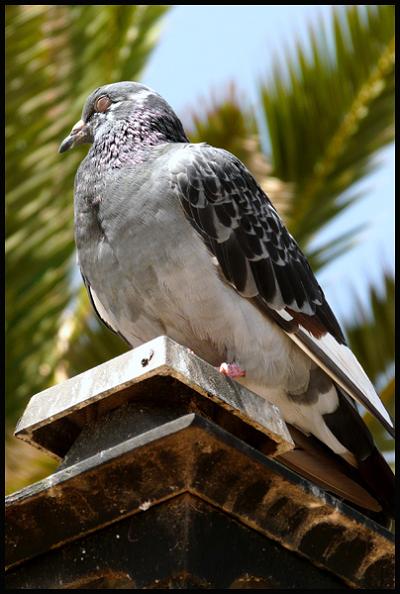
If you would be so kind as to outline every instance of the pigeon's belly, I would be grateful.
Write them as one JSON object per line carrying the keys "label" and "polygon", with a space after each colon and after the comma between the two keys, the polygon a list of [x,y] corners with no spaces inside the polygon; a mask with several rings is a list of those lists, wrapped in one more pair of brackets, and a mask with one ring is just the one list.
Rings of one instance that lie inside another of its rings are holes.
{"label": "pigeon's belly", "polygon": [[164,333],[216,366],[223,361],[235,361],[244,368],[250,381],[297,391],[307,386],[310,362],[276,324],[272,323],[255,308],[250,301],[242,297],[221,279],[219,271],[202,240],[185,218],[179,204],[172,198],[163,198],[163,203],[153,203],[151,216],[146,217],[142,209],[139,216],[120,217],[120,224],[114,224],[110,232],[105,227],[105,237],[98,242],[96,250],[91,253],[91,262],[87,273],[80,254],[81,266],[104,308],[109,314],[114,327],[134,346]]}

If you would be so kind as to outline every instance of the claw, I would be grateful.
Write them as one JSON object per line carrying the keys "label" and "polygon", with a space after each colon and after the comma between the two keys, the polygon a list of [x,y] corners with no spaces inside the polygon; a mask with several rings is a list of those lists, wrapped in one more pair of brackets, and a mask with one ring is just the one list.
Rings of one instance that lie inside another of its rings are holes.
{"label": "claw", "polygon": [[231,378],[241,377],[245,377],[246,375],[246,371],[241,368],[240,366],[235,363],[227,363],[225,362],[221,364],[219,368],[219,372],[224,375]]}

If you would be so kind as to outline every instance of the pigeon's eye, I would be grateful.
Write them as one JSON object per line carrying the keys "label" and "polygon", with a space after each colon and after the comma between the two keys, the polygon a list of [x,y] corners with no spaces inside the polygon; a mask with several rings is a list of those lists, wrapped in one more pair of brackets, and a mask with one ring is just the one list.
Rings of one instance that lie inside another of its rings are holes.
{"label": "pigeon's eye", "polygon": [[103,97],[98,98],[95,103],[95,111],[98,112],[103,113],[108,109],[111,104],[111,100],[106,96],[101,96]]}

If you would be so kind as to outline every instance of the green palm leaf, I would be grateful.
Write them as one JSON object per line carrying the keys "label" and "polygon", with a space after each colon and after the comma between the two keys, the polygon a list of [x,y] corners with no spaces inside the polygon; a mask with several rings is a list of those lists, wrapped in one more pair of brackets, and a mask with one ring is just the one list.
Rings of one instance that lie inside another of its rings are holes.
{"label": "green palm leaf", "polygon": [[7,418],[13,423],[29,396],[51,383],[53,371],[60,359],[60,351],[56,348],[64,311],[70,303],[74,292],[71,287],[71,275],[75,268],[74,257],[72,198],[73,179],[84,149],[60,158],[57,151],[60,141],[79,117],[83,102],[89,92],[99,85],[118,80],[137,79],[154,46],[161,16],[168,10],[166,5],[95,5],[15,5],[6,7],[6,66],[7,88],[6,100],[7,182],[6,207],[7,347]]}
{"label": "green palm leaf", "polygon": [[[370,286],[368,290],[368,300],[365,306],[359,298],[354,298],[355,312],[352,319],[348,319],[344,325],[350,346],[377,389],[386,407],[393,417],[395,404],[394,354],[395,340],[395,323],[394,316],[395,294],[394,277],[386,272],[383,277],[382,288]],[[373,433],[378,446],[383,450],[394,451],[394,441],[371,414],[365,413],[365,419]]]}
{"label": "green palm leaf", "polygon": [[367,305],[363,305],[360,298],[354,297],[355,312],[352,319],[345,321],[345,330],[352,349],[362,365],[368,372],[370,378],[375,384],[382,383],[386,384],[392,376],[394,359],[395,331],[394,309],[395,301],[395,288],[393,275],[385,272],[381,289],[371,285],[368,290],[368,298]]}
{"label": "green palm leaf", "polygon": [[[311,49],[298,45],[294,56],[286,55],[284,65],[277,61],[272,73],[262,85],[261,94],[264,112],[268,127],[274,176],[294,184],[293,198],[286,214],[290,230],[308,254],[308,244],[323,227],[358,199],[360,195],[348,190],[373,169],[375,153],[393,139],[394,89],[394,6],[352,6],[333,10],[332,40],[322,23],[317,28],[310,28],[309,33]],[[332,247],[322,245],[311,260],[315,269],[330,260],[325,251]],[[336,248],[341,252],[341,244],[348,242],[348,237],[337,237]]]}
{"label": "green palm leaf", "polygon": [[272,176],[272,167],[268,158],[262,150],[260,134],[255,115],[254,110],[242,100],[239,99],[235,86],[233,84],[219,101],[212,100],[199,112],[193,112],[190,122],[185,126],[189,131],[190,142],[206,142],[212,145],[229,151],[236,156],[245,164],[255,177],[284,217],[288,205],[292,199],[292,185]]}

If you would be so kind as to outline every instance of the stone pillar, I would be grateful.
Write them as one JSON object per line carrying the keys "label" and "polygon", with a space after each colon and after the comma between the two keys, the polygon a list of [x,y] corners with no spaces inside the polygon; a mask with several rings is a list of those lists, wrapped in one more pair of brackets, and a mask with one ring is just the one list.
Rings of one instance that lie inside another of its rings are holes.
{"label": "stone pillar", "polygon": [[6,538],[7,588],[12,589],[256,589],[393,588],[393,537],[388,531],[281,465],[273,458],[294,446],[278,408],[227,378],[185,348],[162,336],[144,345],[34,396],[17,426],[16,436],[57,456],[61,461],[56,473],[6,498]]}

